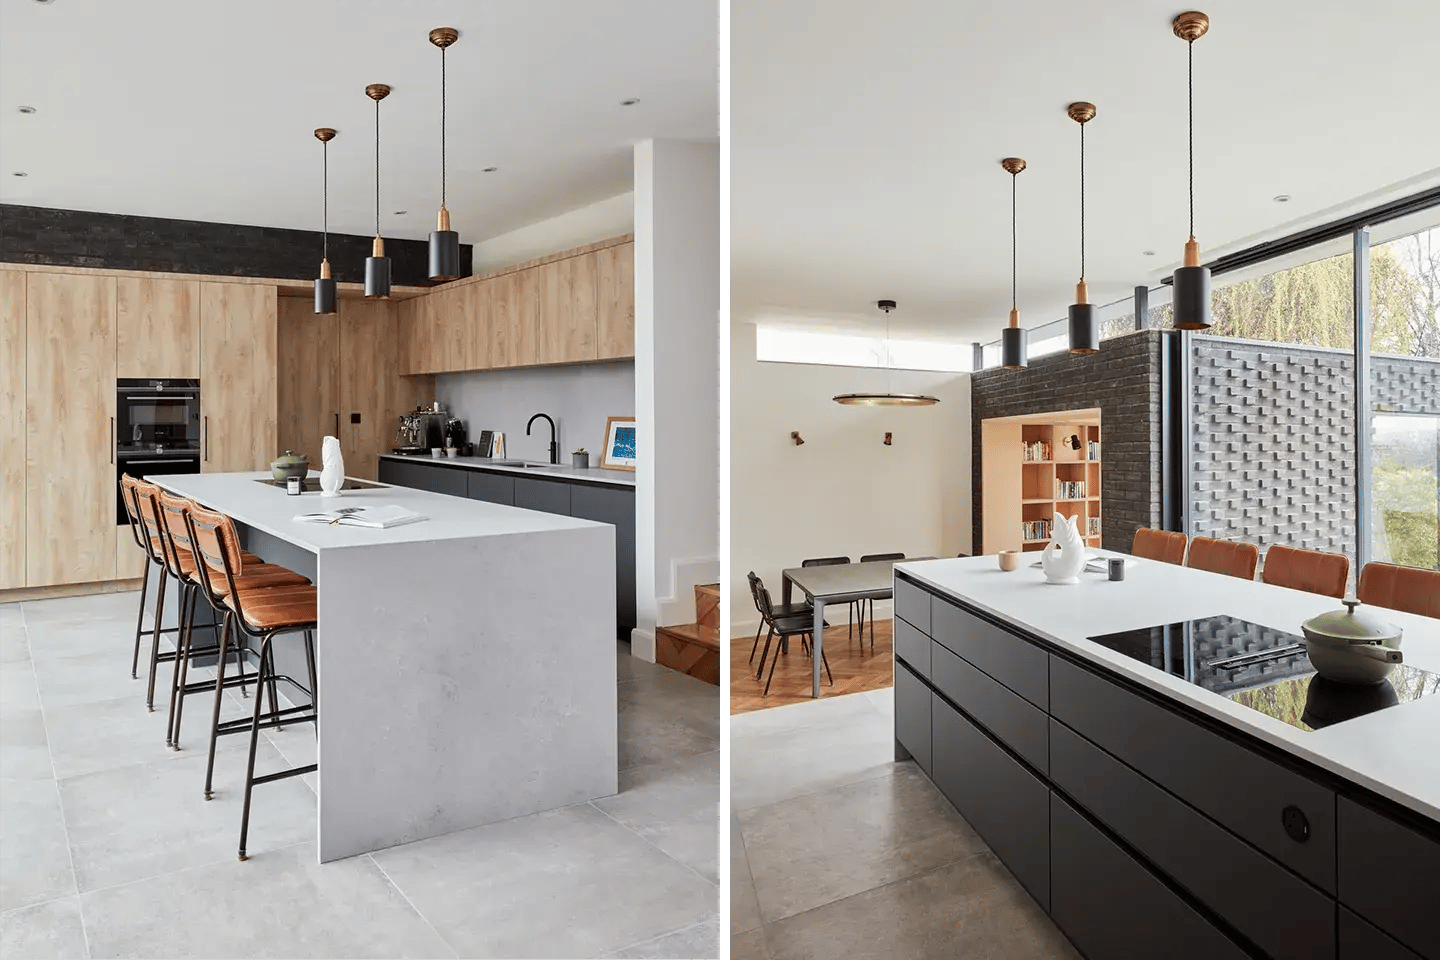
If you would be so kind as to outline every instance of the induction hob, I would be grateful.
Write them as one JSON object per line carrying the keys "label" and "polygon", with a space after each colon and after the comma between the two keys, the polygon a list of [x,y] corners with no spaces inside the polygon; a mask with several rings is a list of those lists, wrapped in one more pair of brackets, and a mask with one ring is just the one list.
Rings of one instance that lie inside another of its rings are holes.
{"label": "induction hob", "polygon": [[1376,684],[1359,685],[1336,682],[1316,675],[1307,655],[1304,637],[1227,615],[1204,618],[1089,637],[1092,641],[1303,730],[1310,731],[1424,696],[1440,694],[1440,675],[1399,664],[1388,679]]}

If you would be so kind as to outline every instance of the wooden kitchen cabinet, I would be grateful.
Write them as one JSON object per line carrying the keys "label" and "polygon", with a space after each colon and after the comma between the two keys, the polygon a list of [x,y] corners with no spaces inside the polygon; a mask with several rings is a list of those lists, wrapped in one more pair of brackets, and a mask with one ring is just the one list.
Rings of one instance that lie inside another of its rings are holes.
{"label": "wooden kitchen cabinet", "polygon": [[27,587],[112,580],[116,574],[115,412],[116,390],[115,278],[105,276],[31,272],[25,279],[26,325],[25,547]]}
{"label": "wooden kitchen cabinet", "polygon": [[0,274],[0,590],[24,587],[26,578],[26,350],[27,334],[26,311],[26,273],[4,269]]}
{"label": "wooden kitchen cabinet", "polygon": [[597,311],[599,299],[599,253],[590,253],[551,262],[535,268],[541,288],[540,319],[537,348],[537,363],[554,364],[597,360]]}
{"label": "wooden kitchen cabinet", "polygon": [[539,322],[542,278],[535,270],[523,270],[500,275],[482,282],[488,289],[490,306],[489,368],[496,368],[535,365],[538,357],[536,331]]}
{"label": "wooden kitchen cabinet", "polygon": [[[400,415],[434,400],[434,376],[405,377],[400,349],[399,304],[388,301],[341,298],[339,305],[338,342],[340,439],[348,476],[374,480],[378,475],[378,453],[388,453],[393,448]],[[360,424],[351,423],[351,414],[359,414]],[[311,462],[318,469],[318,459]]]}
{"label": "wooden kitchen cabinet", "polygon": [[200,293],[201,338],[202,472],[225,472],[263,470],[277,455],[277,289],[266,284],[203,282]]}
{"label": "wooden kitchen cabinet", "polygon": [[634,333],[634,242],[630,241],[595,252],[592,256],[596,259],[597,295],[597,359],[633,358],[635,354]]}
{"label": "wooden kitchen cabinet", "polygon": [[315,314],[311,298],[279,297],[277,303],[277,439],[274,457],[286,450],[308,457],[313,468],[320,469],[323,436],[336,433],[340,411],[340,322],[337,314]]}
{"label": "wooden kitchen cabinet", "polygon": [[115,279],[116,343],[116,377],[123,378],[195,379],[200,377],[200,283],[196,281],[120,276]]}

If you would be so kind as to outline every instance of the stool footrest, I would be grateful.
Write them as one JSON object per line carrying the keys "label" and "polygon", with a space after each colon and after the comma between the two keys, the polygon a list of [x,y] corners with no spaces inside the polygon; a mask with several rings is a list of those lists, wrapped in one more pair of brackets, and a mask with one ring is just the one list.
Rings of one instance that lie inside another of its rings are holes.
{"label": "stool footrest", "polygon": [[318,765],[314,763],[266,775],[254,777],[252,783],[256,785],[306,774],[318,771]]}
{"label": "stool footrest", "polygon": [[[283,709],[275,713],[267,711],[263,714],[259,729],[269,729],[277,726],[280,719],[287,718],[292,722],[316,722],[316,717],[310,705],[303,705]],[[216,728],[216,733],[222,735],[230,733],[250,731],[253,725],[251,717],[245,717],[222,722]],[[302,713],[307,715],[295,716]]]}

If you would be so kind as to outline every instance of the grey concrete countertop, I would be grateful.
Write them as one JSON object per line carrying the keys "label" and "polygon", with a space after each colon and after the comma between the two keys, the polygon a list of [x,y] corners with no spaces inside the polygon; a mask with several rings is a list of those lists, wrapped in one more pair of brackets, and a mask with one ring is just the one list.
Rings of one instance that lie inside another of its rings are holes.
{"label": "grey concrete countertop", "polygon": [[635,473],[594,467],[586,469],[577,469],[566,464],[548,465],[532,468],[499,464],[493,458],[477,457],[436,458],[428,456],[413,456],[390,454],[380,454],[381,459],[452,468],[461,468],[576,483],[598,484],[611,486],[634,488],[636,484]]}

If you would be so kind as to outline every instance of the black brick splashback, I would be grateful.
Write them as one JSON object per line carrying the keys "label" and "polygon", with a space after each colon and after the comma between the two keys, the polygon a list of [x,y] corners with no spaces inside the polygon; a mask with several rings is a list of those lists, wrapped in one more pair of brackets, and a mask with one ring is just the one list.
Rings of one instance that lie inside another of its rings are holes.
{"label": "black brick splashback", "polygon": [[[0,261],[7,262],[223,276],[308,280],[318,275],[321,247],[320,232],[243,225],[166,219],[5,204],[0,204]],[[392,279],[396,285],[429,286],[427,242],[386,238],[386,252],[392,261]],[[370,255],[373,237],[330,234],[330,259],[334,279],[344,282],[364,282],[364,259]],[[470,244],[461,245],[462,275],[472,273],[473,250]]]}
{"label": "black brick splashback", "polygon": [[972,375],[973,543],[980,545],[982,490],[980,444],[983,419],[1091,408],[1101,409],[1102,465],[1102,546],[1128,552],[1136,528],[1143,526],[1158,527],[1161,515],[1160,354],[1162,331],[1146,330],[1103,341],[1101,352],[1090,355],[1057,354],[1036,359],[1024,370],[993,369]]}

